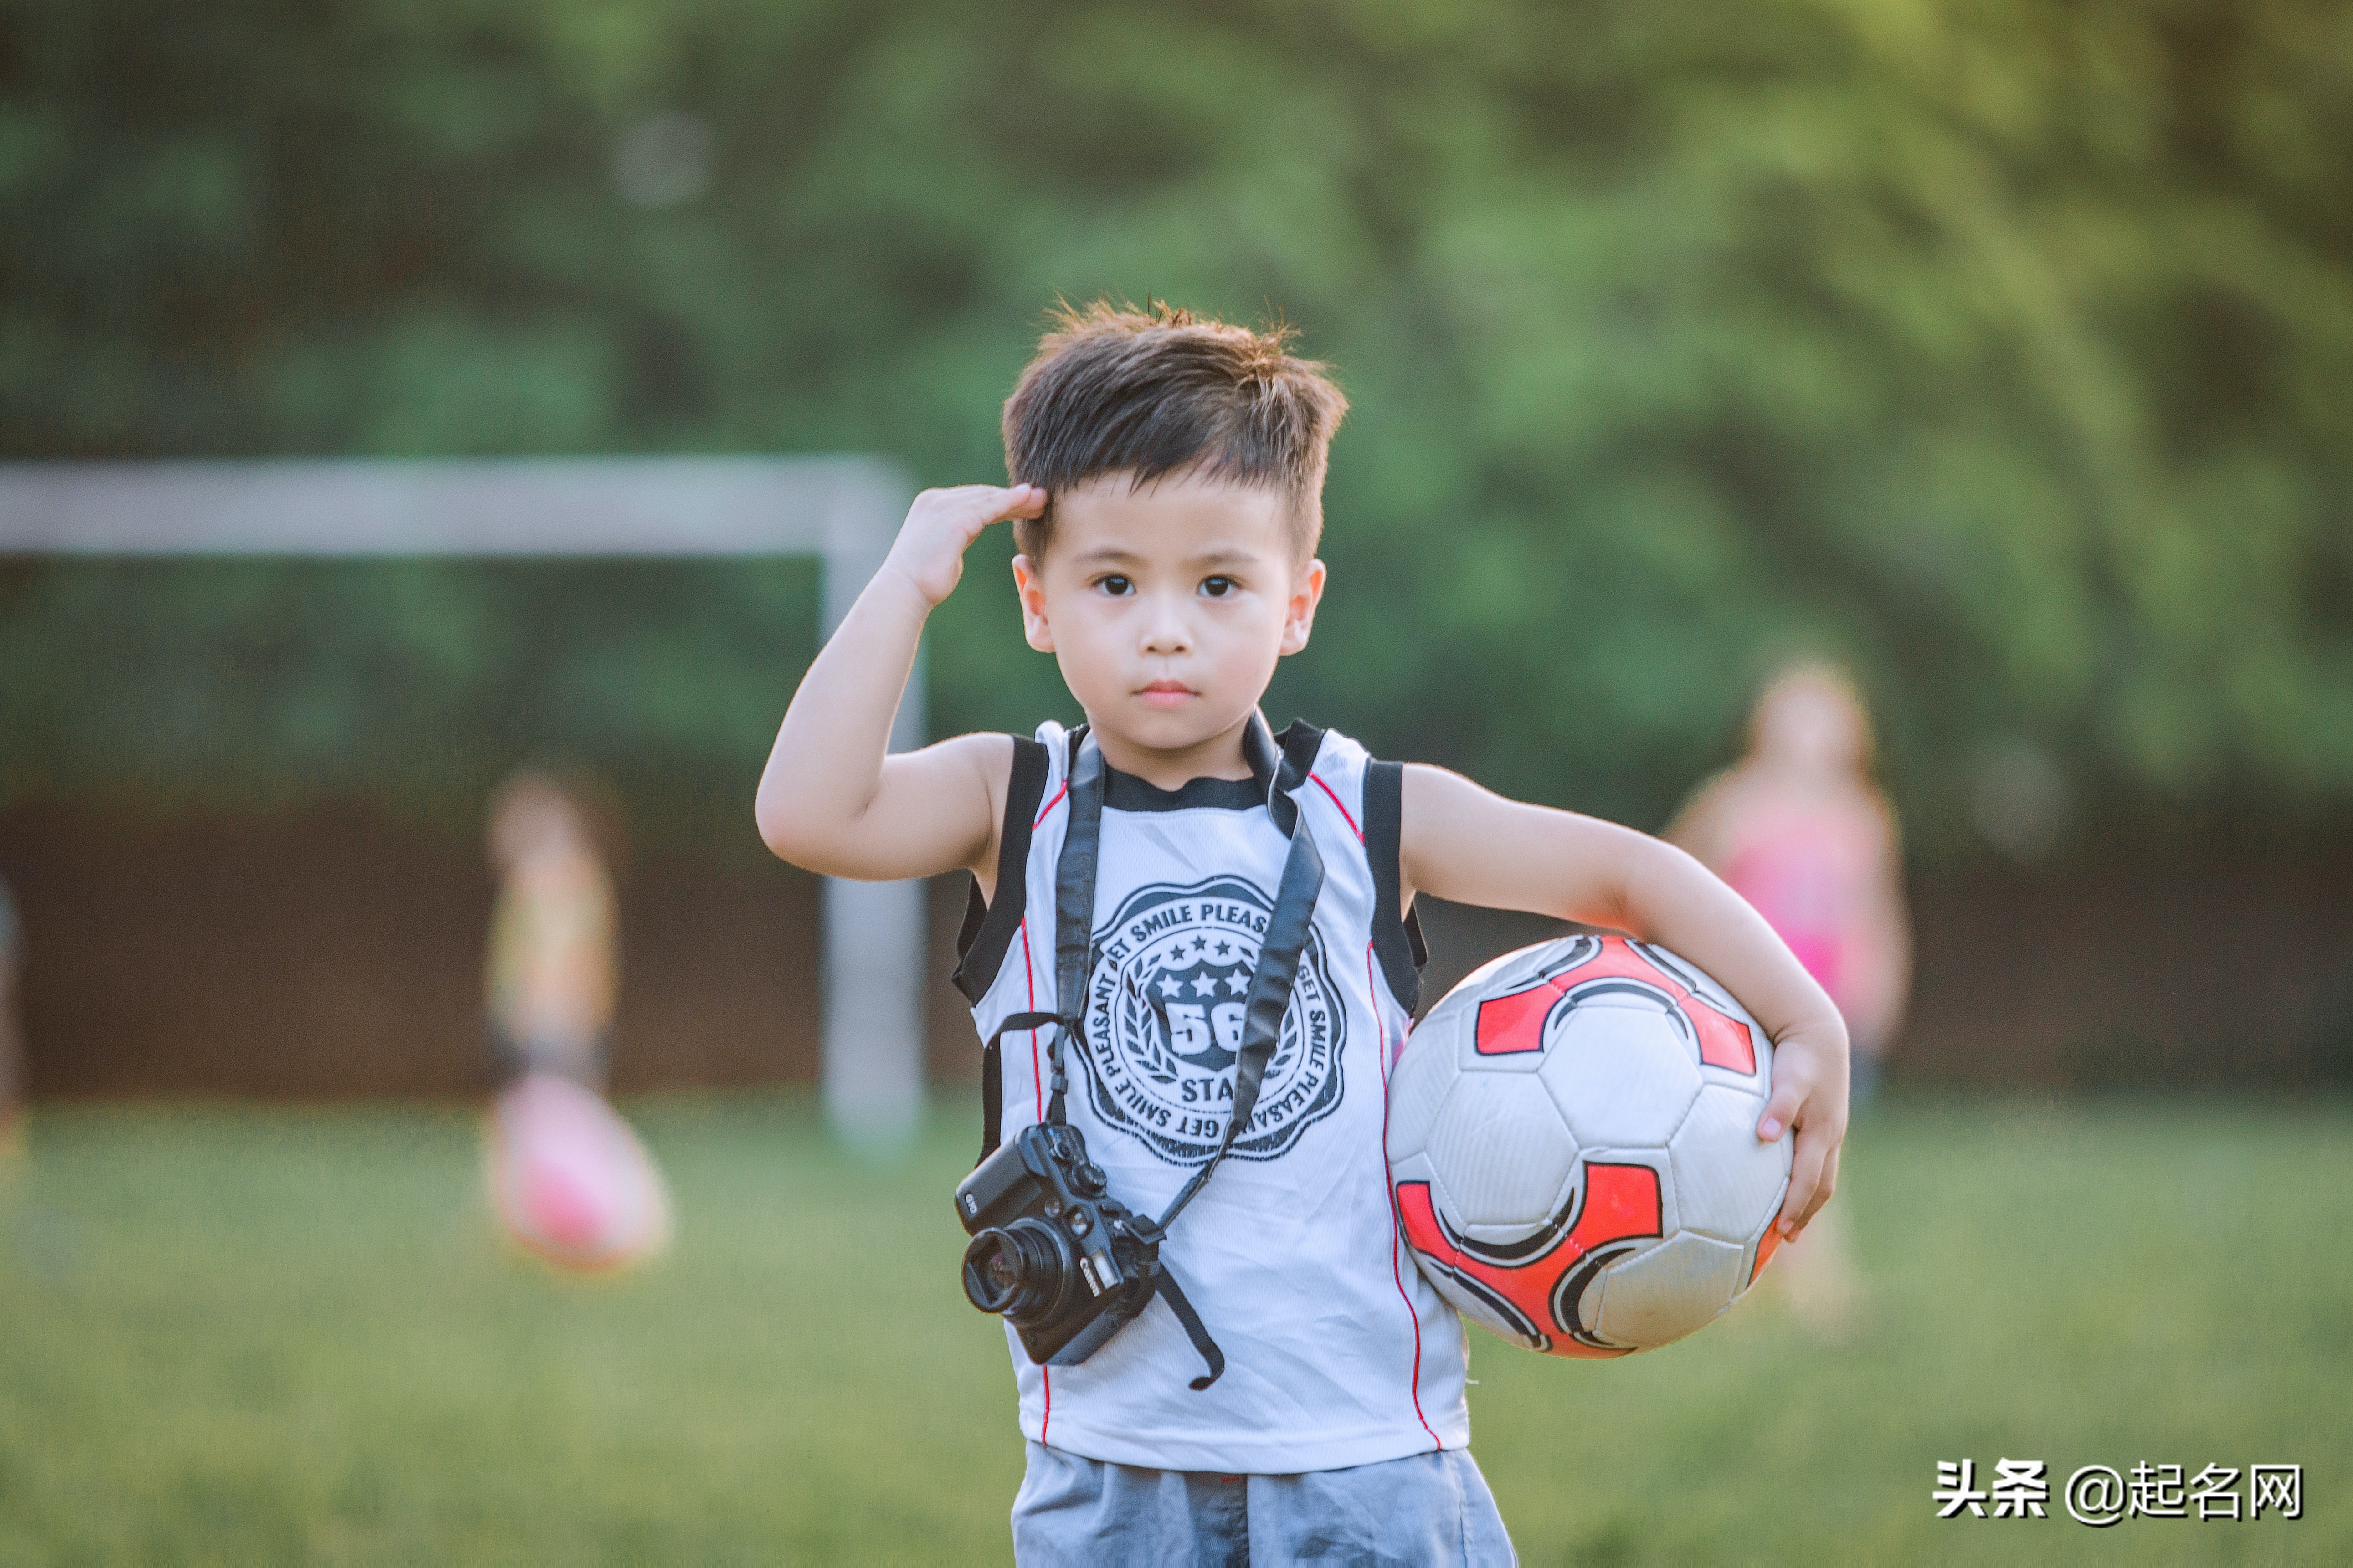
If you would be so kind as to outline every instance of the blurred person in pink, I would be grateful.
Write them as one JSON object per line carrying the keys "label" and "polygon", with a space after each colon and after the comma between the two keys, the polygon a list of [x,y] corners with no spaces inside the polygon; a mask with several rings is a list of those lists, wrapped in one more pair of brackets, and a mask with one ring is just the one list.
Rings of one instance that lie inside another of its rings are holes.
{"label": "blurred person in pink", "polygon": [[490,1177],[494,1205],[514,1240],[561,1267],[592,1269],[617,1268],[657,1252],[669,1237],[669,1204],[659,1172],[631,1130],[603,1099],[607,1052],[618,984],[617,903],[610,877],[579,801],[543,775],[526,772],[507,782],[491,804],[489,848],[501,884],[492,919],[486,975],[487,1012],[502,1086],[490,1117]]}
{"label": "blurred person in pink", "polygon": [[[1892,809],[1872,776],[1873,736],[1868,712],[1843,670],[1809,659],[1785,668],[1767,685],[1753,710],[1749,752],[1694,793],[1665,835],[1698,858],[1757,910],[1841,1008],[1852,1039],[1850,1104],[1867,1104],[1905,1009],[1910,982],[1911,932],[1903,893],[1896,825]],[[1839,1213],[1829,1213],[1782,1252],[1778,1269],[1795,1308],[1817,1329],[1835,1333],[1847,1323],[1857,1291]]]}
{"label": "blurred person in pink", "polygon": [[1754,708],[1748,755],[1694,792],[1665,835],[1718,874],[1760,912],[1841,1009],[1852,1038],[1852,1101],[1867,1100],[1904,1012],[1910,981],[1911,942],[1893,810],[1873,779],[1871,722],[1850,679],[1832,665],[1810,660],[1787,667],[1769,682]]}

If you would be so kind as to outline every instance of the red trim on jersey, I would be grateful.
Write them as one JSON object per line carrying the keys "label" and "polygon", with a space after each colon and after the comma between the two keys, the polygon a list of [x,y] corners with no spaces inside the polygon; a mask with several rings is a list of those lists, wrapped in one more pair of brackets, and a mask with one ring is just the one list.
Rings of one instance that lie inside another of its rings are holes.
{"label": "red trim on jersey", "polygon": [[[1019,929],[1024,951],[1024,971],[1028,1009],[1034,1013],[1036,1009],[1034,979],[1035,974],[1025,918]],[[1037,1121],[1043,1122],[1042,1075],[1039,1060],[1038,1029],[1029,1030],[1031,1037],[1032,1061]],[[1041,1418],[1040,1443],[1044,1442],[1050,1422],[1051,1398],[1050,1368],[1041,1365],[1040,1369],[1044,1388],[1044,1413]]]}
{"label": "red trim on jersey", "polygon": [[[1035,972],[1025,919],[1018,929],[1024,951],[1025,986],[1028,1011],[1037,1012],[1034,983]],[[1032,1056],[1033,1089],[1035,1092],[1036,1118],[1040,1124],[1043,1120],[1042,1071],[1039,1064],[1038,1029],[1029,1030]]]}
{"label": "red trim on jersey", "polygon": [[1354,817],[1349,813],[1340,798],[1320,776],[1311,773],[1310,779],[1319,786],[1331,800],[1361,844],[1364,838],[1363,831]]}
{"label": "red trim on jersey", "polygon": [[[1394,1184],[1386,1179],[1388,1168],[1386,1149],[1389,1106],[1389,1080],[1394,1062],[1384,1043],[1379,1052],[1384,1087],[1382,1141],[1382,1166],[1385,1176],[1384,1185],[1392,1213],[1391,1249],[1394,1282],[1402,1303],[1406,1306],[1413,1331],[1413,1354],[1410,1391],[1417,1419],[1432,1440],[1434,1450],[1442,1450],[1443,1445],[1427,1421],[1418,1396],[1421,1358],[1420,1330],[1418,1312],[1402,1283],[1401,1257],[1401,1218],[1398,1213]],[[1368,941],[1366,951],[1368,990],[1377,1023],[1380,1017],[1374,968],[1374,949]]]}
{"label": "red trim on jersey", "polygon": [[1068,784],[1066,780],[1041,809],[1032,825],[1033,834],[1067,794]]}

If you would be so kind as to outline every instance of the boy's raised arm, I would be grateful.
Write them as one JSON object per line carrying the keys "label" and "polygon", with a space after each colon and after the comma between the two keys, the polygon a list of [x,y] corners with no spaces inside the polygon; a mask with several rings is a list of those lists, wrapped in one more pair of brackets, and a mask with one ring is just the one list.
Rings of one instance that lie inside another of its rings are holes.
{"label": "boy's raised arm", "polygon": [[1757,1133],[1767,1141],[1794,1127],[1797,1140],[1788,1193],[1778,1222],[1785,1237],[1802,1227],[1832,1193],[1847,1116],[1847,1034],[1837,1007],[1758,913],[1691,855],[1646,835],[1590,817],[1505,799],[1443,769],[1416,764],[1404,770],[1400,856],[1406,899],[1416,889],[1461,902],[1546,914],[1658,942],[1696,963],[1749,1009],[1775,1043],[1773,1089]]}
{"label": "boy's raised arm", "polygon": [[1041,489],[975,485],[924,492],[917,498],[888,557],[807,670],[788,709],[759,784],[755,815],[763,839],[778,857],[821,874],[868,879],[910,879],[967,867],[991,877],[998,812],[1012,755],[1003,735],[967,734],[909,753],[886,755],[889,731],[929,613],[961,579],[964,552],[992,521],[1039,515],[1046,500]]}

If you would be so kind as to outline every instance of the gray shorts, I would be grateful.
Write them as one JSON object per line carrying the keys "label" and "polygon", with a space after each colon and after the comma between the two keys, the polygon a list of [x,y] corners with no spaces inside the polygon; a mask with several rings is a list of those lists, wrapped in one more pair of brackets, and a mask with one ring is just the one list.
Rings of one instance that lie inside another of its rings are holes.
{"label": "gray shorts", "polygon": [[1139,1468],[1092,1459],[1029,1442],[1027,1472],[1011,1513],[1016,1560],[1021,1568],[1097,1568],[1103,1564],[1219,1568],[1303,1563],[1507,1568],[1517,1561],[1489,1488],[1467,1450],[1440,1450],[1338,1470],[1234,1476]]}

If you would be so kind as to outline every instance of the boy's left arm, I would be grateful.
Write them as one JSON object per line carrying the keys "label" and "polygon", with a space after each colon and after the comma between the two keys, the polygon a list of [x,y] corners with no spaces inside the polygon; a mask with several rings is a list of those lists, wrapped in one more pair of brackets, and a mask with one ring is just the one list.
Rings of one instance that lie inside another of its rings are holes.
{"label": "boy's left arm", "polygon": [[1796,1135],[1792,1174],[1778,1226],[1793,1237],[1832,1194],[1847,1117],[1848,1034],[1837,1008],[1760,915],[1689,854],[1647,835],[1590,817],[1509,800],[1443,769],[1413,763],[1403,772],[1400,849],[1402,896],[1409,906],[1416,889],[1467,904],[1529,911],[1627,933],[1686,956],[1737,998],[1766,1029],[1775,1047],[1772,1091],[1756,1133],[1768,1142],[1791,1127]]}

